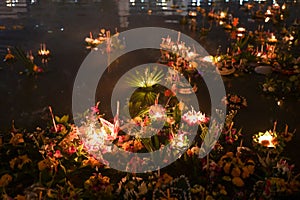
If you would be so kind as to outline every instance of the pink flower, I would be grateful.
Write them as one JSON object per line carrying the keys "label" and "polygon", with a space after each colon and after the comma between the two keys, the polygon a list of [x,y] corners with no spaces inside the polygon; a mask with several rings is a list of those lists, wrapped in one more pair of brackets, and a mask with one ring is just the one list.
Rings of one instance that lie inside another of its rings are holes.
{"label": "pink flower", "polygon": [[93,106],[92,108],[91,106],[92,113],[94,114],[99,113],[99,110],[97,106]]}
{"label": "pink flower", "polygon": [[61,152],[59,151],[61,150],[56,150],[54,156],[56,158],[61,158],[62,156]]}
{"label": "pink flower", "polygon": [[68,154],[74,154],[76,152],[76,148],[74,146],[70,146],[68,149]]}
{"label": "pink flower", "polygon": [[53,153],[52,152],[48,152],[48,154],[46,154],[50,157],[53,157]]}

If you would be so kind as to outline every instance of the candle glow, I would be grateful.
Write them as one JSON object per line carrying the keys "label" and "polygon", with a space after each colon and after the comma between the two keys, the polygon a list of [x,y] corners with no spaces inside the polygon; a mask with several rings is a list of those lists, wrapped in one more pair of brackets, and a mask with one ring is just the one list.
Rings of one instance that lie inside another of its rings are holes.
{"label": "candle glow", "polygon": [[277,144],[276,135],[276,134],[270,131],[266,131],[265,133],[261,132],[260,132],[256,135],[259,137],[252,139],[256,142],[262,145],[262,146],[275,148]]}

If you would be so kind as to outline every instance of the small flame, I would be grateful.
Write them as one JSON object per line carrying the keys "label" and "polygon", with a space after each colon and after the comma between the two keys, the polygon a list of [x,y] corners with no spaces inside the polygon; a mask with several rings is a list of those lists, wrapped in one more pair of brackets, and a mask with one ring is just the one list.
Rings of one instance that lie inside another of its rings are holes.
{"label": "small flame", "polygon": [[270,131],[266,131],[265,133],[259,132],[259,136],[256,141],[257,142],[262,145],[268,147],[273,147],[275,148],[277,143],[275,135]]}

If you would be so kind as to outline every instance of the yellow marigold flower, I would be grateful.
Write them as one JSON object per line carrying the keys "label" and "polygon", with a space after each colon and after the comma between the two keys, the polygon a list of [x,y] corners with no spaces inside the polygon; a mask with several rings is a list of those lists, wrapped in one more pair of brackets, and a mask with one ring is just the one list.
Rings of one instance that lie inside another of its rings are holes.
{"label": "yellow marigold flower", "polygon": [[15,146],[20,143],[24,143],[23,135],[20,133],[16,133],[18,134],[14,134],[12,138],[11,138],[9,143],[13,145],[14,146]]}
{"label": "yellow marigold flower", "polygon": [[110,178],[106,176],[102,177],[102,182],[106,184],[109,184],[110,182]]}
{"label": "yellow marigold flower", "polygon": [[225,173],[228,174],[230,173],[231,163],[226,163],[224,167],[223,168]]}
{"label": "yellow marigold flower", "polygon": [[232,179],[232,183],[238,187],[243,187],[244,185],[244,181],[239,177],[235,177]]}
{"label": "yellow marigold flower", "polygon": [[88,166],[88,165],[92,167],[93,168],[98,167],[99,169],[102,165],[99,161],[92,156],[91,156],[87,159],[82,161],[83,166]]}
{"label": "yellow marigold flower", "polygon": [[84,184],[84,188],[87,189],[91,189],[89,188],[93,187],[93,181],[90,179],[89,179],[85,181]]}
{"label": "yellow marigold flower", "polygon": [[4,187],[8,185],[12,180],[12,176],[8,174],[4,174],[0,179],[0,187]]}
{"label": "yellow marigold flower", "polygon": [[133,146],[134,144],[134,149],[135,151],[139,151],[139,150],[143,149],[144,146],[143,145],[140,141],[135,140]]}
{"label": "yellow marigold flower", "polygon": [[241,173],[241,171],[239,167],[234,167],[231,173],[232,176],[235,177],[239,177]]}
{"label": "yellow marigold flower", "polygon": [[132,120],[136,123],[139,124],[143,121],[141,117],[136,117]]}
{"label": "yellow marigold flower", "polygon": [[178,109],[181,111],[184,109],[185,105],[181,100],[178,104]]}

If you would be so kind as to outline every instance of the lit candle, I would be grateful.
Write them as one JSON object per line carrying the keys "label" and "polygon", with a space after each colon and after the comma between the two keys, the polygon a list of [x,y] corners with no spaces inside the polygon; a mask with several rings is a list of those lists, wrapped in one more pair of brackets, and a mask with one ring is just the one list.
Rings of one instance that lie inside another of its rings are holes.
{"label": "lit candle", "polygon": [[288,125],[286,125],[285,130],[285,135],[284,133],[285,137],[288,133]]}
{"label": "lit candle", "polygon": [[277,121],[275,121],[274,124],[273,128],[273,132],[275,132],[276,131]]}
{"label": "lit candle", "polygon": [[55,131],[56,133],[58,131],[55,120],[52,110],[51,106],[48,107],[50,112],[53,124]]}

